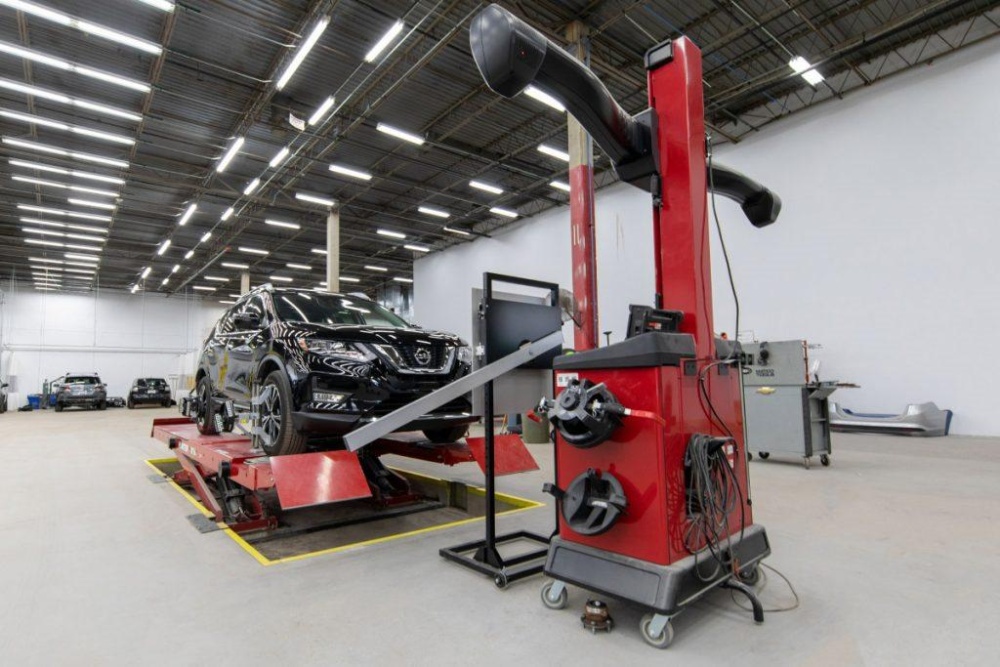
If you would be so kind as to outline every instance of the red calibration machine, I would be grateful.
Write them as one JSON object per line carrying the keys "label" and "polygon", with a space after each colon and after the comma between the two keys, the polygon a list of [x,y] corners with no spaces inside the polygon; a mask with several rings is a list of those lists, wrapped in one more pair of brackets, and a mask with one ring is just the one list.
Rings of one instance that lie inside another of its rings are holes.
{"label": "red calibration machine", "polygon": [[543,603],[555,609],[567,604],[566,583],[639,605],[649,611],[640,626],[645,641],[662,649],[672,641],[671,617],[716,586],[736,589],[750,598],[756,622],[763,621],[763,609],[750,587],[758,576],[757,564],[771,552],[764,528],[753,522],[743,432],[740,347],[714,335],[707,213],[707,189],[738,201],[751,223],[760,228],[775,221],[782,205],[777,195],[743,175],[712,162],[705,130],[700,50],[687,38],[664,42],[646,52],[650,108],[634,117],[625,112],[591,71],[534,29],[495,4],[476,16],[469,32],[473,56],[489,88],[513,98],[531,84],[561,101],[611,159],[621,179],[652,194],[656,285],[654,307],[632,307],[627,339],[605,347],[558,357],[553,363],[557,397],[540,405],[556,427],[556,482],[546,487],[558,500],[558,529],[549,548],[544,572],[553,579],[542,590]]}

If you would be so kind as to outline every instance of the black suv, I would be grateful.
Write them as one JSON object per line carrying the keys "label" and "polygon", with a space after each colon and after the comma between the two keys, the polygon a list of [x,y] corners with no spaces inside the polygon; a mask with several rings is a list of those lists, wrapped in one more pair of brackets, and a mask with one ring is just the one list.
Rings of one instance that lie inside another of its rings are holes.
{"label": "black suv", "polygon": [[77,406],[104,410],[107,406],[107,398],[106,387],[97,374],[79,373],[69,373],[53,382],[53,392],[55,396],[55,409],[58,413],[67,407]]}
{"label": "black suv", "polygon": [[[195,418],[202,433],[209,434],[231,429],[242,413],[249,417],[249,431],[259,446],[270,456],[303,452],[309,436],[339,436],[392,411],[470,372],[471,351],[457,335],[421,330],[373,302],[357,296],[264,285],[243,296],[217,323],[204,345],[199,362],[194,399],[183,401],[183,411]],[[462,397],[408,424],[400,430],[421,430],[433,443],[451,442],[465,435],[469,423],[477,421],[467,397]]]}
{"label": "black suv", "polygon": [[164,378],[138,378],[133,382],[126,400],[126,404],[129,409],[133,409],[137,405],[154,404],[169,408],[172,402],[170,387]]}

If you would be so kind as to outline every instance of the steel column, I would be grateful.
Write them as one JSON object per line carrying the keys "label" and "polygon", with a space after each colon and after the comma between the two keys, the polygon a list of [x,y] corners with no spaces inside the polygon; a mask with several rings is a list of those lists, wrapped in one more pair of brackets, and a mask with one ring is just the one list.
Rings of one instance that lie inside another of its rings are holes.
{"label": "steel column", "polygon": [[340,209],[335,207],[327,214],[327,249],[326,270],[327,292],[340,292]]}

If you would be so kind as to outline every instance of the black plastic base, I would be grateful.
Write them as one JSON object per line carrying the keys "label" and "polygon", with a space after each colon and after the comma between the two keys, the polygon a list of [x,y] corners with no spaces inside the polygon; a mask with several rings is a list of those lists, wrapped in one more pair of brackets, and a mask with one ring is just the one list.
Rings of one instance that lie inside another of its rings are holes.
{"label": "black plastic base", "polygon": [[527,541],[545,545],[549,544],[549,538],[525,531],[519,531],[510,534],[497,536],[493,544],[489,545],[485,539],[440,549],[439,554],[450,561],[492,577],[497,587],[504,588],[510,583],[542,572],[544,561],[548,553],[547,547],[504,559],[497,550],[495,546],[520,541]]}
{"label": "black plastic base", "polygon": [[[672,615],[716,586],[729,585],[733,580],[732,568],[721,568],[709,553],[689,556],[670,565],[661,565],[567,541],[555,536],[551,541],[544,569],[546,575],[563,582],[576,585],[591,591],[634,603],[661,614]],[[755,524],[744,529],[742,538],[737,534],[721,545],[726,559],[736,559],[740,571],[751,568],[771,553],[764,527]]]}

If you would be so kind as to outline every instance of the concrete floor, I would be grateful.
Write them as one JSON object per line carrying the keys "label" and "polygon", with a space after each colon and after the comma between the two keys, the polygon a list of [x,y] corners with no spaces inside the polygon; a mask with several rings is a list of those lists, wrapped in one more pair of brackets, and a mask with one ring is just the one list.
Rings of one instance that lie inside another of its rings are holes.
{"label": "concrete floor", "polygon": [[[644,645],[636,628],[642,612],[612,600],[615,632],[591,636],[578,621],[587,593],[571,588],[569,609],[549,612],[539,601],[540,576],[497,591],[489,580],[440,559],[437,549],[481,536],[481,527],[468,526],[271,567],[260,566],[223,533],[199,534],[186,519],[193,507],[168,485],[151,483],[144,459],[166,456],[164,446],[148,437],[151,420],[172,410],[11,413],[0,415],[0,651],[6,665],[374,664],[392,660],[407,664],[679,664],[840,665],[995,664],[1000,644],[996,558],[1000,551],[1000,439],[949,437],[929,440],[853,435],[836,435],[832,468],[803,469],[797,462],[755,461],[751,467],[757,521],[767,527],[774,552],[767,562],[791,578],[802,600],[798,610],[772,614],[758,627],[720,591],[675,619],[676,641],[666,652]],[[501,480],[500,489],[537,499],[552,463],[548,446],[532,446],[544,471]],[[501,530],[530,529],[547,533],[553,520],[549,509],[537,509],[500,519]],[[452,469],[406,463],[409,467],[475,483],[481,477],[470,463]],[[772,574],[761,597],[771,607],[789,603],[787,588]]]}

